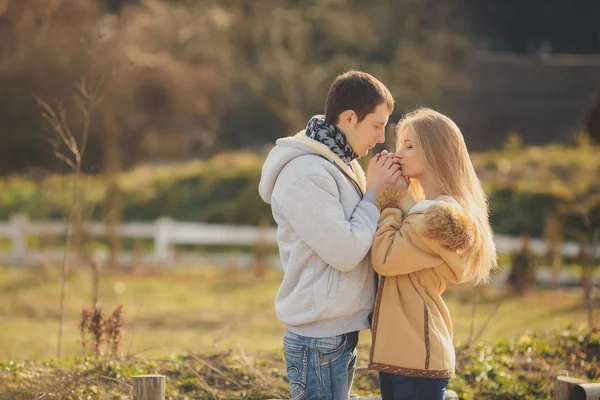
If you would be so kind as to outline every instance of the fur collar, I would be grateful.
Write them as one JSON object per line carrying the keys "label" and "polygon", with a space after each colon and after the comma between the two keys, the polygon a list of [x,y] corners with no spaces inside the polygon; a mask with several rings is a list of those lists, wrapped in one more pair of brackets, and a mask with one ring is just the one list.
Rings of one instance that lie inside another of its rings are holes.
{"label": "fur collar", "polygon": [[445,198],[441,200],[414,202],[408,191],[388,185],[379,190],[376,198],[376,202],[381,211],[386,208],[396,208],[401,210],[406,218],[410,216],[416,229],[425,237],[436,240],[443,246],[454,251],[458,250],[467,251],[474,246],[476,239],[476,226],[472,219],[453,198]]}
{"label": "fur collar", "polygon": [[424,236],[437,240],[440,244],[452,250],[469,250],[474,246],[476,238],[475,235],[476,227],[474,222],[471,218],[460,206],[449,203],[445,201],[439,201],[428,207],[422,212],[425,218],[422,230]]}

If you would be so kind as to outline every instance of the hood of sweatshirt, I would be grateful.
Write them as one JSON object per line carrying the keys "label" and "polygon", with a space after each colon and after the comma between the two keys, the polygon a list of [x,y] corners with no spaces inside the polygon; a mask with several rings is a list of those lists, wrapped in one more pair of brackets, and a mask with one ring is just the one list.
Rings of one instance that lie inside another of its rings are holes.
{"label": "hood of sweatshirt", "polygon": [[333,163],[358,184],[364,194],[366,187],[366,181],[364,173],[357,160],[353,160],[349,166],[345,163],[325,145],[306,136],[304,129],[294,136],[278,139],[275,146],[270,152],[263,166],[259,186],[259,193],[262,199],[267,203],[271,204],[271,198],[276,181],[280,172],[289,162],[298,157],[309,154],[316,154],[324,157]]}

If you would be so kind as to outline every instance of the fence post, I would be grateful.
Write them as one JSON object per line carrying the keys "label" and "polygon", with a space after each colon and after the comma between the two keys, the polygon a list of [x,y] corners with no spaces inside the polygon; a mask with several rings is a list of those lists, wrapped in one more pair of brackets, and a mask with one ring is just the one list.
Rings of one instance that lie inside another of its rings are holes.
{"label": "fence post", "polygon": [[14,265],[22,265],[24,261],[27,249],[26,226],[28,222],[28,217],[23,214],[19,213],[11,216],[10,220],[11,230],[12,252],[12,261]]}
{"label": "fence post", "polygon": [[586,383],[586,381],[581,379],[565,376],[557,376],[555,388],[554,392],[555,400],[569,400],[571,399],[570,395],[571,389],[578,385],[582,383]]}
{"label": "fence post", "polygon": [[154,247],[155,245],[154,252],[155,260],[160,263],[170,266],[173,260],[173,257],[171,253],[170,245],[174,235],[175,229],[174,221],[170,218],[166,217],[161,217],[155,222]]}
{"label": "fence post", "polygon": [[166,378],[164,375],[140,375],[133,377],[133,400],[165,400]]}
{"label": "fence post", "polygon": [[571,400],[589,400],[600,399],[600,383],[583,383],[574,387],[571,392]]}

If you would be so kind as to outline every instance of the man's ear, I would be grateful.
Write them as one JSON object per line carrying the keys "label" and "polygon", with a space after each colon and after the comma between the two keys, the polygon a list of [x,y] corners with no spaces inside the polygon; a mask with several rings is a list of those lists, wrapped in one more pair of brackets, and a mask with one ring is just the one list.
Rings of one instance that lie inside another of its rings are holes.
{"label": "man's ear", "polygon": [[339,115],[338,119],[338,123],[343,126],[349,127],[354,126],[357,122],[358,124],[358,118],[356,114],[353,110],[345,110]]}

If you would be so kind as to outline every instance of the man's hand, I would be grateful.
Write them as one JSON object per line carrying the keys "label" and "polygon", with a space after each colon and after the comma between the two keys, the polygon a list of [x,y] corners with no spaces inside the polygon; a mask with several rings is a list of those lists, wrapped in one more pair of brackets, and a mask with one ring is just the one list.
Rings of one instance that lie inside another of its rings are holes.
{"label": "man's hand", "polygon": [[[400,166],[400,174],[395,174],[396,178],[394,185],[401,189],[407,189],[410,185],[410,177],[402,175],[402,171]],[[391,153],[385,150],[375,156],[378,160],[386,158],[390,159],[393,163],[400,164],[400,159],[395,153]]]}
{"label": "man's hand", "polygon": [[387,150],[385,153],[379,154],[372,158],[369,164],[366,178],[367,180],[367,191],[378,191],[380,187],[387,184],[394,185],[397,183],[399,176],[401,179],[400,165],[394,161],[393,157],[388,157]]}

